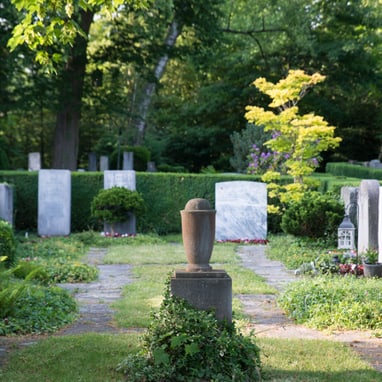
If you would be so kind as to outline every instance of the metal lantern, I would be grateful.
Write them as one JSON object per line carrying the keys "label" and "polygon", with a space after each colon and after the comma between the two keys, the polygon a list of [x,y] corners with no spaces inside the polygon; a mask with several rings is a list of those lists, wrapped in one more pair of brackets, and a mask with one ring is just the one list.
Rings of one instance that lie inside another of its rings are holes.
{"label": "metal lantern", "polygon": [[345,216],[338,228],[338,249],[355,249],[355,228],[348,215],[345,215]]}

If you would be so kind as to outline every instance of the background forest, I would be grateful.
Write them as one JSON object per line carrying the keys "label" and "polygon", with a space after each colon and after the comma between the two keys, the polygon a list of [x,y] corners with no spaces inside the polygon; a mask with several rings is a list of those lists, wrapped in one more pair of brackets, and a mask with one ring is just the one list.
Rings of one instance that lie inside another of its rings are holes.
{"label": "background forest", "polygon": [[162,0],[141,2],[127,0],[110,19],[100,4],[84,10],[77,7],[77,1],[67,3],[73,4],[73,18],[88,38],[78,35],[70,46],[59,39],[45,49],[53,60],[54,72],[36,60],[36,52],[29,49],[27,44],[8,45],[13,28],[20,24],[28,9],[16,9],[17,1],[0,0],[0,169],[27,169],[28,152],[40,151],[44,168],[87,168],[89,152],[110,156],[112,169],[118,166],[117,154],[128,147],[142,146],[161,170],[198,172],[208,170],[246,172],[248,154],[253,143],[261,144],[265,138],[261,128],[247,123],[244,116],[246,104],[266,107],[270,100],[251,84],[260,76],[276,83],[292,69],[301,69],[308,73],[319,72],[327,78],[307,95],[299,106],[302,113],[314,111],[336,128],[336,136],[343,138],[340,147],[334,152],[325,152],[324,161],[366,161],[381,156],[382,122],[382,9],[380,0],[292,0]]}

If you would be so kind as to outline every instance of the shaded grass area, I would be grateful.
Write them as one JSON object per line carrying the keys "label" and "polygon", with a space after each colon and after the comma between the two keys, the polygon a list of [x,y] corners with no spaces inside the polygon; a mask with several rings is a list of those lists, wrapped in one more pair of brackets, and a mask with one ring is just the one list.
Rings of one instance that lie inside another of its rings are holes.
{"label": "shaded grass area", "polygon": [[[185,269],[186,261],[183,246],[178,242],[173,242],[129,247],[125,246],[112,247],[104,259],[105,263],[126,263],[133,266],[133,271],[134,282],[126,286],[123,291],[123,297],[112,305],[117,311],[115,317],[118,325],[122,327],[147,327],[150,320],[150,312],[154,309],[158,308],[162,300],[163,290],[166,279],[177,269]],[[237,245],[224,243],[216,244],[213,251],[211,264],[214,269],[223,269],[233,278],[233,295],[240,294],[272,294],[277,293],[275,289],[267,285],[261,277],[256,275],[250,270],[241,267],[239,257],[235,252]],[[233,298],[233,307],[237,318],[243,318],[239,301]]]}
{"label": "shaded grass area", "polygon": [[[76,336],[60,337],[52,337],[19,351],[14,352],[10,358],[8,364],[0,373],[0,381],[23,382],[120,382],[124,380],[124,376],[116,371],[117,365],[129,354],[136,353],[139,349],[138,334],[111,335],[99,334],[85,334]],[[281,382],[344,382],[376,382],[381,380],[381,374],[372,369],[355,355],[351,350],[342,344],[334,342],[317,340],[293,340],[258,338],[257,342],[261,349],[264,381]]]}

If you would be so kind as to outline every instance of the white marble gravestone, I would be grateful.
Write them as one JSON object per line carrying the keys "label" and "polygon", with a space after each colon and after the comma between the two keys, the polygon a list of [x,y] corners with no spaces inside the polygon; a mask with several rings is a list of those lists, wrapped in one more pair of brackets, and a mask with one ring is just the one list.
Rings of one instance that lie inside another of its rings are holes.
{"label": "white marble gravestone", "polygon": [[265,183],[246,181],[232,181],[230,182],[224,182],[216,183],[215,188],[216,226],[216,240],[230,240],[247,239],[251,240],[258,239],[266,239],[267,235],[267,191]]}
{"label": "white marble gravestone", "polygon": [[41,236],[65,236],[70,234],[71,210],[71,174],[69,170],[40,170],[38,177],[38,234]]}
{"label": "white marble gravestone", "polygon": [[374,249],[378,250],[378,214],[379,192],[380,186],[378,180],[362,180],[360,184],[358,203],[359,216],[358,223],[358,254],[361,254],[368,249]]}
{"label": "white marble gravestone", "polygon": [[31,171],[39,171],[41,168],[41,156],[39,152],[33,152],[28,154],[28,170]]}
{"label": "white marble gravestone", "polygon": [[120,187],[124,187],[130,190],[136,190],[136,175],[135,171],[131,170],[126,171],[122,170],[108,170],[104,172],[104,189],[108,189],[116,186]]}
{"label": "white marble gravestone", "polygon": [[[135,192],[136,188],[136,174],[134,170],[109,170],[104,172],[104,189],[108,189],[115,186],[120,187],[124,187]],[[113,232],[121,234],[136,234],[136,218],[133,214],[129,214],[127,222],[122,222],[114,225]],[[104,231],[110,233],[112,230],[110,224],[104,223]]]}
{"label": "white marble gravestone", "polygon": [[0,183],[0,218],[6,221],[10,224],[13,225],[13,188],[7,184],[6,183],[2,183],[1,185]]}

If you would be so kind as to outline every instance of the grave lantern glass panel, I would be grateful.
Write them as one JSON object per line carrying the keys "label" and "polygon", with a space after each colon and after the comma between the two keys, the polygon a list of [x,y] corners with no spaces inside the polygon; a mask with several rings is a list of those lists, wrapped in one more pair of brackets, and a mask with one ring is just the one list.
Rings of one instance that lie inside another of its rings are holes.
{"label": "grave lantern glass panel", "polygon": [[345,216],[338,228],[338,249],[355,249],[355,228],[348,215],[345,215]]}

